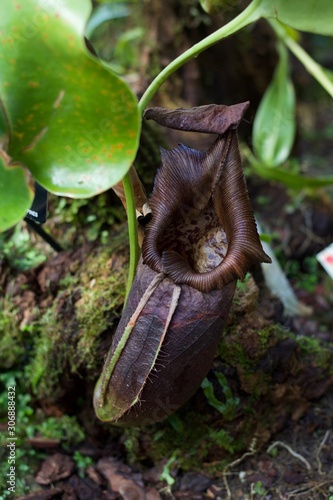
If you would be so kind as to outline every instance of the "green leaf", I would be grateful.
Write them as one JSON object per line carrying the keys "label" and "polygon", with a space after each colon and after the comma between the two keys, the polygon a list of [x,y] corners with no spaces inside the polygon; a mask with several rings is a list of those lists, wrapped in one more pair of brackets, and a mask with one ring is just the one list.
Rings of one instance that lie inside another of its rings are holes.
{"label": "green leaf", "polygon": [[137,151],[140,125],[140,121],[136,99],[126,83],[89,55],[84,42],[84,31],[91,7],[89,0],[14,0],[10,2],[0,2],[0,95],[8,118],[11,131],[11,139],[8,151],[11,157],[27,165],[36,180],[51,192],[76,198],[92,196],[109,188],[121,180],[129,169]]}
{"label": "green leaf", "polygon": [[294,142],[296,126],[295,119],[295,93],[294,88],[289,76],[288,52],[285,46],[280,43],[278,43],[280,58],[272,80],[261,101],[256,114],[253,127],[253,145],[256,155],[260,161],[270,167],[274,167],[279,165],[287,159],[289,155]]}
{"label": "green leaf", "polygon": [[[322,35],[333,36],[333,4],[332,0],[253,0],[248,6],[254,14],[253,21],[255,18],[262,17],[276,19],[285,24],[297,30],[320,34]],[[224,0],[200,0],[201,7],[208,13],[217,8],[222,8],[227,2]],[[227,5],[230,6],[230,0]]]}
{"label": "green leaf", "polygon": [[324,35],[333,36],[333,4],[332,0],[264,0],[260,1],[254,0],[254,4],[259,4],[263,17],[274,18],[298,30]]}
{"label": "green leaf", "polygon": [[227,380],[224,374],[216,372],[218,373],[215,373],[216,377],[224,392],[225,402],[219,401],[215,395],[214,390],[213,384],[206,378],[202,381],[201,387],[210,405],[214,407],[218,411],[228,420],[233,418],[234,413],[239,402],[238,398],[233,399],[232,391],[228,385]]}
{"label": "green leaf", "polygon": [[87,23],[86,28],[86,34],[89,39],[97,27],[98,28],[102,24],[107,21],[129,17],[130,13],[130,8],[124,3],[115,2],[100,5],[95,8],[90,17]]}
{"label": "green leaf", "polygon": [[297,190],[308,189],[315,189],[328,186],[333,184],[333,176],[317,176],[319,177],[306,176],[294,171],[289,171],[283,168],[276,167],[274,168],[269,167],[257,160],[249,148],[243,143],[241,148],[244,155],[258,175],[265,179],[280,182],[289,188]]}
{"label": "green leaf", "polygon": [[322,176],[314,177],[306,176],[296,173],[287,171],[281,168],[269,168],[261,163],[256,161],[249,158],[252,166],[257,173],[262,177],[268,180],[278,181],[282,183],[286,186],[293,189],[297,190],[308,189],[315,189],[328,186],[333,184],[333,176]]}
{"label": "green leaf", "polygon": [[34,196],[34,191],[31,184],[29,173],[22,165],[11,163],[10,159],[4,151],[0,149],[0,230],[2,232],[8,229],[25,217],[27,210],[31,207]]}
{"label": "green leaf", "polygon": [[270,20],[269,23],[279,38],[299,60],[307,70],[329,94],[333,98],[333,83],[332,72],[323,67],[314,60],[312,58],[297,41],[297,33],[291,28],[286,26],[275,20]]}

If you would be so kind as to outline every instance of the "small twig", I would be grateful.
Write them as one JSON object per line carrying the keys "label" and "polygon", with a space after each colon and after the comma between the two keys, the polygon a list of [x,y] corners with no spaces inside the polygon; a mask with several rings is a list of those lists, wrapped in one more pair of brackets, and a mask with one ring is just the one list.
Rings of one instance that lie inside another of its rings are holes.
{"label": "small twig", "polygon": [[318,490],[322,487],[330,483],[330,481],[324,481],[324,482],[317,484],[311,487],[304,486],[288,493],[288,497],[286,498],[291,499],[292,497],[296,497],[300,495],[303,495],[312,491]]}
{"label": "small twig", "polygon": [[226,489],[227,497],[229,500],[231,497],[231,493],[228,482],[227,477],[228,473],[228,469],[237,465],[243,461],[246,457],[254,455],[256,452],[255,445],[257,440],[254,438],[251,443],[249,449],[250,451],[245,452],[242,456],[234,461],[227,464],[223,471],[223,482]]}
{"label": "small twig", "polygon": [[315,457],[317,462],[318,468],[318,472],[320,475],[324,475],[325,474],[322,470],[322,464],[320,459],[319,456],[321,452],[327,441],[331,431],[329,429],[325,434],[317,450]]}
{"label": "small twig", "polygon": [[285,443],[281,441],[277,441],[273,443],[267,448],[267,453],[270,453],[276,446],[280,446],[286,449],[292,455],[296,458],[297,458],[305,464],[306,468],[310,471],[312,470],[310,463],[301,455],[293,450],[290,446]]}

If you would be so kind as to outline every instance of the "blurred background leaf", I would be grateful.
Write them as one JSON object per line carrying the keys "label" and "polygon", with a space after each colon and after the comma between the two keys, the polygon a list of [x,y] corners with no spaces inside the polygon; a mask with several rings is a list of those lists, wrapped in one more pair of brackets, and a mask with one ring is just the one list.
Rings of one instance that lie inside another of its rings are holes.
{"label": "blurred background leaf", "polygon": [[125,2],[120,2],[116,1],[105,4],[97,5],[93,11],[87,23],[85,32],[87,37],[92,43],[96,52],[100,58],[107,62],[109,67],[114,71],[120,74],[127,75],[140,69],[140,53],[145,42],[144,37],[145,30],[142,26],[146,23],[142,17],[142,9],[135,0]]}
{"label": "blurred background leaf", "polygon": [[[329,0],[262,0],[259,4],[263,12],[263,17],[268,17],[276,19],[297,30],[320,34],[323,35],[333,36],[333,2]],[[257,3],[255,0],[253,3]]]}
{"label": "blurred background leaf", "polygon": [[256,114],[253,126],[253,145],[255,153],[258,159],[267,166],[272,167],[278,166],[286,160],[289,156],[294,142],[296,129],[295,110],[295,93],[293,85],[289,75],[288,53],[286,48],[282,43],[278,43],[279,61],[272,80],[265,93],[261,101]]}

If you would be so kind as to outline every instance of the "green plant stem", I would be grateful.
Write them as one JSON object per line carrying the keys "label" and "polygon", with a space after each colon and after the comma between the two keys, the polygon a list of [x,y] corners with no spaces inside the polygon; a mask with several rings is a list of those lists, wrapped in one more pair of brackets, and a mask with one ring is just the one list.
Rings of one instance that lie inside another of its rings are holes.
{"label": "green plant stem", "polygon": [[138,236],[135,204],[133,188],[130,177],[128,172],[122,180],[126,199],[129,237],[130,255],[129,271],[128,275],[127,282],[125,297],[125,305],[127,300],[128,294],[135,276],[136,268],[139,259],[140,251],[138,241]]}
{"label": "green plant stem", "polygon": [[333,98],[333,82],[326,73],[324,68],[315,61],[288,33],[288,29],[283,26],[280,22],[273,20],[267,20],[270,24],[279,38],[288,48],[294,55],[304,66],[307,70],[318,82],[329,94]]}
{"label": "green plant stem", "polygon": [[253,0],[244,11],[242,11],[239,15],[224,26],[196,44],[175,59],[165,68],[158,75],[149,86],[140,100],[139,105],[139,109],[142,114],[150,101],[160,87],[167,79],[167,78],[183,65],[187,62],[196,57],[204,50],[221,40],[235,33],[244,27],[258,20],[263,13],[261,6],[263,0]]}

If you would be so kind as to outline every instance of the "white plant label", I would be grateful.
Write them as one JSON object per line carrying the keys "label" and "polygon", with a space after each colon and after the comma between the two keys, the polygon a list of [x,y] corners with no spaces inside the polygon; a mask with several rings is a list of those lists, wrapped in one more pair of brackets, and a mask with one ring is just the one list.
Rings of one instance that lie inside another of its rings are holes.
{"label": "white plant label", "polygon": [[323,250],[316,255],[317,259],[324,268],[333,280],[333,244],[331,244]]}

